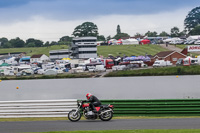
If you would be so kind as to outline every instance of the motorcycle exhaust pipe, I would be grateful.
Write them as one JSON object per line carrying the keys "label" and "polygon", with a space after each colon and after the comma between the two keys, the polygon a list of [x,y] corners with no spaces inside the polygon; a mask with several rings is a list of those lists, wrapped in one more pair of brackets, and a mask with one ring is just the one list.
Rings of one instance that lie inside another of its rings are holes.
{"label": "motorcycle exhaust pipe", "polygon": [[110,109],[105,111],[104,111],[99,114],[100,115],[101,115],[108,112],[112,111],[114,111]]}

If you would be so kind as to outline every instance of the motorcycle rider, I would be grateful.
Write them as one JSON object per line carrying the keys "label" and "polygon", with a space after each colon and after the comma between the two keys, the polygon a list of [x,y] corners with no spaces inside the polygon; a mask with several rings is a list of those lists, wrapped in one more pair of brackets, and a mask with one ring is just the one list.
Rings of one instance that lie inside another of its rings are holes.
{"label": "motorcycle rider", "polygon": [[90,104],[89,105],[93,112],[96,113],[97,111],[95,107],[97,107],[101,105],[101,103],[98,98],[90,93],[87,93],[86,96],[88,102],[90,102]]}

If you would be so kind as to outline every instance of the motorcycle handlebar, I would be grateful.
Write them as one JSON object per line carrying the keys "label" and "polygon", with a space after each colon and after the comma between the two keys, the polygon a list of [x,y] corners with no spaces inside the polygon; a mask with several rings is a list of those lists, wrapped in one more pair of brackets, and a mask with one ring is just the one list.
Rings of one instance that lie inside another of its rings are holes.
{"label": "motorcycle handlebar", "polygon": [[83,103],[88,101],[87,100],[78,100],[79,103]]}

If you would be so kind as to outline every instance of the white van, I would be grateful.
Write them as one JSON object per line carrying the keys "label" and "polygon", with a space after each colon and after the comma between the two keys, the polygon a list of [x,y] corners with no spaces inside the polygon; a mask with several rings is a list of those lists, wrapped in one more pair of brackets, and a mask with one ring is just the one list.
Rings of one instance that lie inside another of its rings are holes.
{"label": "white van", "polygon": [[172,66],[172,63],[170,61],[158,60],[154,62],[153,67],[159,67]]}
{"label": "white van", "polygon": [[106,67],[105,69],[104,65],[96,65],[95,71],[106,71]]}

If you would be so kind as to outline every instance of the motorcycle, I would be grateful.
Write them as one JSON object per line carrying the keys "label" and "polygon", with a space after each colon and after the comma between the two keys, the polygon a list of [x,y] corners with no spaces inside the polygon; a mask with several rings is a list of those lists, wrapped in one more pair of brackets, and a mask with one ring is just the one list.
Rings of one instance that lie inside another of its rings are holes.
{"label": "motorcycle", "polygon": [[76,109],[71,110],[68,114],[68,119],[73,122],[79,121],[80,120],[82,115],[87,119],[93,120],[96,119],[100,118],[103,121],[108,121],[112,119],[113,115],[113,110],[114,106],[112,105],[100,105],[99,107],[95,107],[97,112],[94,113],[93,110],[92,112],[89,106],[89,103],[84,103],[88,101],[78,101],[78,108]]}

